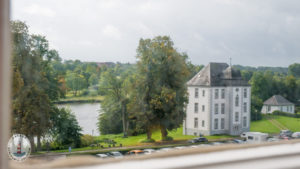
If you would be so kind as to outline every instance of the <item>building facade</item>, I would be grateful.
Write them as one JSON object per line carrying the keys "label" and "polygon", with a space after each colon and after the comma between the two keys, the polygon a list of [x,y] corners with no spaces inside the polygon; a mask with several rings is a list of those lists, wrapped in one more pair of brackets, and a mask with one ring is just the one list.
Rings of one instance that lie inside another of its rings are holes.
{"label": "building facade", "polygon": [[261,111],[264,114],[269,114],[277,110],[278,111],[289,113],[294,113],[295,111],[295,105],[291,102],[286,99],[280,95],[275,95],[265,101]]}
{"label": "building facade", "polygon": [[186,117],[183,124],[183,134],[188,135],[201,135],[199,134],[207,135],[222,134],[239,135],[243,132],[249,131],[250,123],[251,86],[241,77],[240,71],[234,69],[226,63],[209,63],[187,83],[189,96],[189,102],[186,109]]}

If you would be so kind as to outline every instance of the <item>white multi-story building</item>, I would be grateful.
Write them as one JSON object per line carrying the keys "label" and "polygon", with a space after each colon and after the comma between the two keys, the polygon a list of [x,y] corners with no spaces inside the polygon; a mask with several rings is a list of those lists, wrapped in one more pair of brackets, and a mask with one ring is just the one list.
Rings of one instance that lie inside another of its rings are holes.
{"label": "white multi-story building", "polygon": [[240,71],[234,69],[226,63],[210,63],[205,67],[190,80],[187,82],[189,97],[189,102],[186,109],[186,117],[183,124],[183,134],[188,135],[209,135],[220,134],[239,135],[243,132],[249,131],[250,125],[250,121],[251,87],[248,82],[242,79]]}

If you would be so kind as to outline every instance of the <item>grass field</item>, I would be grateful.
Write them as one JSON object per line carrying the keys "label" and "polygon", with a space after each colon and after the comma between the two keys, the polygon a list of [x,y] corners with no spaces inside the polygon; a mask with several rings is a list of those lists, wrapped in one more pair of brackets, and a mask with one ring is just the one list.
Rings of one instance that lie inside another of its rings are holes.
{"label": "grass field", "polygon": [[[250,132],[251,131],[255,131],[268,133],[272,134],[281,132],[280,131],[280,129],[278,128],[266,119],[266,116],[263,116],[263,119],[259,121],[257,121],[251,122]],[[291,117],[281,116],[269,115],[269,116],[290,130],[294,132],[296,131],[300,131],[300,119]]]}
{"label": "grass field", "polygon": [[[102,135],[97,137],[96,140],[110,139],[116,141],[117,143],[118,144],[122,144],[123,146],[127,146],[142,145],[146,143],[141,143],[141,141],[146,139],[146,134],[142,134],[137,136],[130,136],[127,138],[122,138],[123,134],[112,134],[108,135]],[[176,130],[170,131],[168,135],[172,137],[175,141],[186,140],[188,140],[196,137],[198,136],[183,135],[183,131],[182,127]],[[204,136],[209,140],[219,139],[226,138],[232,138],[232,136],[224,135],[217,135],[213,136]],[[153,131],[152,137],[154,140],[159,141],[161,140],[161,136],[160,131],[155,131],[154,133]]]}
{"label": "grass field", "polygon": [[251,122],[250,129],[250,131],[262,132],[267,133],[273,134],[274,133],[279,133],[280,131],[280,129],[275,126],[270,122],[265,118],[267,117],[263,117],[263,119],[258,121],[255,121]]}
{"label": "grass field", "polygon": [[[123,147],[138,146],[148,145],[153,146],[158,146],[154,144],[161,142],[160,141],[161,137],[160,131],[156,131],[152,133],[152,138],[157,141],[155,142],[157,143],[141,143],[141,141],[146,139],[146,134],[142,134],[137,136],[130,136],[127,138],[123,138],[123,134],[113,134],[103,135],[95,137],[95,141],[98,141],[106,139],[115,140],[113,141],[117,142],[116,146],[119,146],[121,143]],[[183,135],[183,128],[181,127],[176,130],[170,131],[168,135],[172,137],[173,137],[174,141],[183,141],[198,137],[198,136]],[[233,138],[233,136],[225,135],[215,135],[213,136],[205,136],[209,141],[221,139]],[[72,149],[72,152],[77,151],[94,150],[98,148],[86,147],[82,147],[84,148],[76,148]],[[60,150],[50,151],[53,152],[68,152],[67,148],[64,150]],[[100,143],[106,147],[108,146],[108,144]]]}
{"label": "grass field", "polygon": [[286,127],[290,130],[294,132],[299,131],[300,131],[300,118],[296,118],[283,116],[274,116],[275,120],[276,120]]}

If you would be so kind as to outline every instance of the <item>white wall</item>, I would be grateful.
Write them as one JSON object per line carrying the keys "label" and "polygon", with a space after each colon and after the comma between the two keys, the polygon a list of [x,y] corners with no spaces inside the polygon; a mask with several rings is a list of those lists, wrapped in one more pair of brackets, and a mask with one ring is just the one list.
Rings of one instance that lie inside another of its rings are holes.
{"label": "white wall", "polygon": [[[188,87],[189,98],[189,102],[187,106],[186,115],[186,120],[185,124],[187,129],[197,129],[195,128],[194,127],[194,118],[198,118],[198,130],[209,130],[209,124],[210,126],[209,119],[209,97],[210,92],[209,88],[205,87]],[[194,111],[194,107],[195,103],[198,103],[198,113],[195,113]],[[198,98],[195,98],[195,88],[198,88],[199,93]],[[205,107],[205,111],[203,113],[202,109],[202,105],[206,106]],[[205,125],[203,128],[202,125],[202,120],[204,120]],[[205,96],[202,95],[202,92],[205,91]]]}
{"label": "white wall", "polygon": [[271,113],[274,111],[278,110],[284,112],[290,113],[294,113],[295,109],[294,105],[286,106],[270,106],[270,111],[268,111],[268,105],[264,105],[262,108],[261,112],[264,114]]}

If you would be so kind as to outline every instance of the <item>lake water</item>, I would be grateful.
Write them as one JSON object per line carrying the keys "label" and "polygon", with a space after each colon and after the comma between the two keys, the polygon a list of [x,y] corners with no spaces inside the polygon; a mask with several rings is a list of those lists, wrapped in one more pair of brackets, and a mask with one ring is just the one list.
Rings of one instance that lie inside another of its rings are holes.
{"label": "lake water", "polygon": [[66,104],[62,104],[56,105],[60,108],[65,107],[65,108],[69,108],[75,115],[79,124],[82,128],[82,134],[88,134],[96,136],[100,135],[97,125],[99,112],[100,108],[100,103],[70,103]]}

